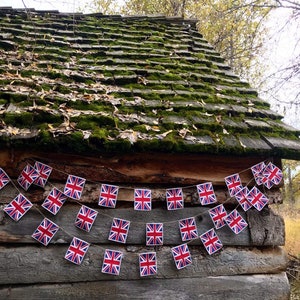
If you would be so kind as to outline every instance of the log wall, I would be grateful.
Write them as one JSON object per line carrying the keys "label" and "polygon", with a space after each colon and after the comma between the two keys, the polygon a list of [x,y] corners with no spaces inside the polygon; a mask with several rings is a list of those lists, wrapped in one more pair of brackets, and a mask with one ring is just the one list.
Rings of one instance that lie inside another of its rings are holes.
{"label": "log wall", "polygon": [[[107,209],[97,206],[100,186],[95,183],[88,183],[80,203],[68,200],[55,217],[42,208],[41,204],[51,187],[42,188],[32,188],[25,194],[34,204],[33,208],[18,222],[13,221],[0,207],[0,299],[17,299],[21,298],[32,299],[50,298],[59,299],[97,299],[184,299],[289,299],[289,286],[285,271],[287,264],[287,258],[281,247],[284,243],[284,223],[281,217],[275,215],[268,206],[259,212],[253,208],[247,212],[239,211],[248,223],[248,227],[237,236],[228,227],[218,228],[217,233],[223,244],[222,250],[209,256],[199,239],[188,243],[192,258],[192,265],[177,271],[171,252],[171,248],[183,243],[180,236],[178,220],[189,217],[195,216],[199,235],[212,228],[213,224],[207,211],[211,207],[203,207],[192,197],[195,192],[191,186],[185,192],[185,209],[168,212],[164,199],[166,182],[156,182],[160,176],[154,176],[144,182],[145,175],[138,175],[136,166],[131,168],[135,170],[130,172],[130,165],[127,165],[129,171],[126,177],[117,177],[112,181],[111,172],[106,178],[103,172],[101,180],[127,187],[119,194],[117,209]],[[30,236],[45,216],[61,227],[47,248],[37,242]],[[149,212],[134,211],[132,200],[132,188],[137,185],[152,188],[154,201],[153,209]],[[75,265],[63,258],[73,236],[92,243],[81,265]],[[101,268],[105,249],[121,250],[124,255],[119,276],[103,274]],[[111,222],[114,217],[125,219],[131,222],[126,245],[110,242],[108,238]],[[91,231],[87,233],[74,226],[75,219],[81,204],[86,204],[99,212]],[[150,277],[139,277],[138,253],[157,251],[158,274]],[[147,222],[164,222],[164,246],[145,247],[145,226]],[[215,175],[212,168],[209,175],[215,184],[218,201],[226,206],[228,212],[237,207],[233,199],[229,199],[225,187],[221,185],[221,175]],[[92,172],[84,173],[84,167],[90,162],[74,160],[67,160],[64,170],[72,174],[99,181],[98,175],[92,176]],[[181,169],[181,175],[175,179],[173,171],[166,178],[172,177],[170,185],[174,186],[179,182],[191,185],[196,184],[196,167],[192,170],[189,177],[185,177],[187,173]],[[0,206],[2,207],[18,194],[12,185],[8,185],[0,193]],[[54,172],[53,183],[63,186],[64,179],[60,178],[61,174]],[[269,190],[269,199],[280,199],[278,189]],[[19,164],[15,161],[10,162],[15,167],[21,169],[28,157],[23,157]],[[224,177],[233,173],[236,169],[232,167],[222,173]],[[4,158],[3,168],[10,166]],[[256,162],[252,157],[249,162],[250,166]],[[153,170],[148,172],[154,174],[155,166],[150,165]],[[72,169],[72,164],[79,168]],[[207,172],[202,179],[207,178]],[[183,168],[188,169],[188,164]]]}

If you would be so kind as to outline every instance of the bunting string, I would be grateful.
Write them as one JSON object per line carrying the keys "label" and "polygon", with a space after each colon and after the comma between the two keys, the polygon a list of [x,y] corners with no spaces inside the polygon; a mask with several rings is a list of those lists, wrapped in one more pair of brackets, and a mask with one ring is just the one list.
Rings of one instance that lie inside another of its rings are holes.
{"label": "bunting string", "polygon": [[[112,219],[111,227],[108,240],[125,245],[131,223],[142,224],[146,227],[146,246],[158,246],[163,245],[163,225],[177,223],[183,244],[173,247],[171,251],[177,269],[185,268],[192,263],[192,259],[188,247],[192,241],[199,238],[209,255],[213,254],[222,249],[223,245],[216,232],[226,225],[236,234],[242,232],[248,225],[238,210],[239,205],[245,212],[252,207],[260,211],[270,202],[257,186],[269,189],[281,182],[283,178],[282,171],[270,161],[267,160],[224,178],[230,196],[221,204],[217,201],[212,182],[206,182],[200,184],[166,189],[165,200],[169,211],[184,209],[184,202],[183,191],[188,188],[196,188],[200,205],[209,207],[200,213],[190,217],[179,220],[172,220],[161,223],[148,223],[121,219],[90,207],[80,201],[87,179],[69,174],[61,170],[53,169],[68,177],[63,192],[48,180],[51,175],[53,168],[36,160],[32,166],[32,159],[27,162],[16,181],[26,192],[32,184],[44,189],[47,183],[52,189],[42,204],[43,208],[55,216],[67,200],[77,204],[80,206],[74,225],[83,231],[90,232],[98,214]],[[22,193],[18,187],[2,168],[0,168],[0,191],[10,182],[18,194],[12,201],[3,208],[4,212],[17,222],[32,208],[36,209],[43,219],[32,235],[32,238],[46,246],[48,245],[59,229],[72,238],[70,245],[64,258],[75,264],[81,264],[87,251],[91,244],[72,235],[49,219],[45,215],[37,205],[31,203]],[[97,184],[100,188],[98,206],[114,209],[117,203],[119,189],[132,189],[134,193],[134,200],[133,209],[139,211],[152,211],[152,205],[151,193],[154,189],[133,188],[102,183],[89,180],[90,183]],[[123,253],[115,250],[105,249],[102,268],[102,272],[113,275],[119,275]],[[157,271],[157,265],[156,252],[139,253],[140,276],[156,275]],[[208,213],[213,223],[214,227],[199,235],[195,219]],[[253,175],[252,179],[243,187],[239,174],[251,170]],[[237,206],[228,214],[223,205],[236,198]],[[249,187],[254,179],[255,184],[250,190]]]}

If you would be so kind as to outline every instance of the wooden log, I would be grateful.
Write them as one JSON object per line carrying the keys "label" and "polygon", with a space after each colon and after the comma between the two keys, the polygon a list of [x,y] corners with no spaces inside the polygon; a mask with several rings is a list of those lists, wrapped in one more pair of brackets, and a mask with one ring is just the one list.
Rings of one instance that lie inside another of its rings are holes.
{"label": "wooden log", "polygon": [[143,280],[136,281],[132,280],[121,280],[123,281],[112,280],[83,283],[53,284],[22,286],[12,286],[0,288],[0,298],[3,299],[60,299],[104,299],[108,300],[129,299],[163,299],[170,300],[174,299],[191,300],[202,299],[209,300],[222,299],[233,300],[240,299],[255,300],[259,299],[270,300],[289,300],[289,285],[287,277],[285,273],[270,275],[250,275],[228,276],[197,278],[180,278],[164,280],[160,280],[147,278]]}
{"label": "wooden log", "polygon": [[[109,154],[103,154],[103,156],[94,157],[90,157],[57,153],[37,153],[21,151],[5,150],[0,151],[0,165],[12,178],[16,178],[27,162],[34,164],[35,161],[40,161],[48,164],[55,169],[51,176],[52,180],[65,180],[67,174],[71,174],[86,178],[91,181],[103,182],[132,183],[150,183],[183,185],[198,184],[204,182],[212,182],[217,185],[224,185],[224,178],[229,175],[239,172],[244,185],[251,182],[253,178],[250,167],[268,158],[266,157],[242,156],[240,157],[234,156],[187,154],[151,153]],[[281,166],[280,159],[276,159],[274,164]]]}
{"label": "wooden log", "polygon": [[[201,278],[208,276],[214,276],[252,274],[273,274],[285,270],[287,263],[287,259],[283,250],[279,247],[259,249],[260,248],[240,248],[226,247],[219,252],[210,256],[203,248],[196,246],[189,246],[192,259],[192,265],[177,271],[171,252],[171,247],[164,246],[159,248],[127,245],[128,246],[110,245],[94,245],[90,246],[82,264],[79,266],[67,261],[64,257],[68,247],[67,245],[52,245],[47,247],[37,246],[15,247],[0,247],[1,252],[0,265],[0,280],[1,284],[21,284],[54,283],[59,282],[63,283],[72,282],[117,280],[137,280],[141,279],[139,272],[138,254],[151,251],[156,251],[157,259],[158,274],[152,277],[161,279],[184,278],[194,277]],[[108,275],[101,272],[101,267],[103,262],[104,252],[106,248],[122,251],[123,255],[120,274],[119,276]]]}
{"label": "wooden log", "polygon": [[[250,235],[252,243],[256,245],[266,245],[264,244],[271,245],[276,245],[281,244],[279,245],[284,245],[285,239],[285,232],[281,230],[284,228],[284,222],[283,218],[277,215],[276,218],[273,210],[262,210],[261,213],[257,213],[250,209],[247,213],[247,220],[249,225],[250,231]],[[278,234],[279,231],[282,234]]]}
{"label": "wooden log", "polygon": [[[90,232],[86,232],[78,228],[74,225],[77,214],[81,206],[74,204],[65,204],[55,217],[42,208],[33,208],[26,213],[18,222],[14,221],[2,211],[0,211],[0,243],[35,243],[31,236],[34,231],[45,216],[55,222],[61,228],[50,243],[69,243],[72,237],[76,236],[91,243],[100,244],[107,244],[110,230],[113,218],[119,218],[127,220],[131,222],[128,236],[126,244],[145,245],[146,240],[145,237],[146,223],[155,222],[164,224],[164,245],[177,245],[182,243],[179,229],[178,220],[190,217],[195,217],[199,235],[214,227],[208,212],[208,208],[202,207],[189,207],[179,210],[171,211],[161,208],[157,208],[147,212],[136,211],[132,208],[120,209],[96,209],[99,213]],[[223,245],[252,246],[284,245],[284,225],[280,217],[272,213],[269,213],[268,221],[260,222],[260,226],[255,226],[255,220],[266,211],[270,209],[266,208],[261,212],[251,209],[250,225],[239,234],[234,234],[227,225],[217,230],[217,233]],[[200,238],[189,242],[194,245],[202,245]],[[263,238],[264,235],[275,236],[273,240],[269,238]],[[241,215],[247,220],[246,214],[240,210]],[[258,235],[262,237],[258,239],[250,238]],[[273,226],[276,221],[277,226]]]}

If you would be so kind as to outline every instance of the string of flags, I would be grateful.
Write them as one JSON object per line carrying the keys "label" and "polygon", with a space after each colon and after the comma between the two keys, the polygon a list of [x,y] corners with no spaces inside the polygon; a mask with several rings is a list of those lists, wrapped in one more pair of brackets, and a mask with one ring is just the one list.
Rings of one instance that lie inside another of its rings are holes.
{"label": "string of flags", "polygon": [[[248,225],[240,213],[235,209],[228,214],[223,204],[219,205],[211,181],[196,185],[200,205],[204,206],[213,204],[217,205],[207,211],[215,227],[199,235],[194,216],[178,220],[178,226],[183,244],[170,248],[177,269],[181,269],[191,264],[192,260],[188,246],[189,242],[199,238],[208,254],[212,255],[224,246],[215,231],[227,225],[234,234],[240,234]],[[248,186],[243,186],[238,173],[228,176],[224,179],[230,196],[236,199],[241,208],[246,211],[252,207],[260,211],[268,204],[269,200],[256,186],[264,186],[269,189],[281,183],[283,176],[282,171],[271,162],[261,162],[251,167],[251,169],[256,185],[249,190]],[[51,214],[56,215],[68,198],[79,201],[87,179],[68,174],[63,192],[54,186],[44,200],[41,206]],[[33,166],[28,163],[23,169],[17,179],[18,184],[26,191],[33,185],[45,188],[53,168],[47,165],[36,161]],[[12,219],[17,222],[34,206],[17,188],[4,170],[0,167],[0,191],[11,181],[19,193],[12,201],[5,206],[3,210]],[[49,244],[51,240],[61,227],[45,217],[32,234],[32,238],[45,246]],[[74,236],[65,254],[65,259],[75,264],[81,264],[91,244]],[[119,276],[123,255],[122,251],[105,249],[102,268],[103,273]],[[108,238],[109,241],[125,244],[130,227],[130,221],[114,217],[111,226]],[[74,225],[85,232],[90,232],[99,212],[85,205],[80,206]],[[117,202],[118,194],[120,187],[115,185],[101,184],[99,191],[98,206],[115,209]],[[163,245],[164,228],[162,223],[145,223],[146,241],[146,246],[159,246]],[[141,277],[157,274],[157,259],[156,252],[139,253],[139,268]],[[134,202],[133,209],[139,211],[151,211],[152,207],[151,190],[147,189],[135,188],[134,193]],[[166,189],[166,201],[168,211],[184,209],[183,188]]]}

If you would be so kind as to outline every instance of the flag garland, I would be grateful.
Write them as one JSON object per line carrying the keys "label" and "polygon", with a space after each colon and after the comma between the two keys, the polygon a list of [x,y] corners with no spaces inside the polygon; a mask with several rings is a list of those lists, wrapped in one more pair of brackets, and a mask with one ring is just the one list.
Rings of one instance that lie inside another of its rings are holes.
{"label": "flag garland", "polygon": [[182,241],[187,241],[198,238],[198,233],[196,224],[194,216],[186,219],[179,220],[179,227]]}
{"label": "flag garland", "polygon": [[[255,186],[249,191],[247,186],[243,187],[238,173],[225,177],[226,183],[230,196],[236,199],[245,212],[253,207],[259,211],[263,209],[269,202],[268,198]],[[54,187],[43,203],[43,207],[55,216],[68,197],[75,200],[80,200],[86,179],[69,174],[63,193]],[[223,247],[222,243],[213,228],[198,236],[197,226],[194,217],[178,220],[182,241],[189,241],[199,237],[210,256]],[[207,210],[214,224],[215,229],[219,229],[226,225],[237,235],[249,225],[235,208],[228,215],[222,203],[211,209]],[[37,161],[33,168],[29,163],[25,166],[17,180],[21,187],[26,191],[33,183],[44,188],[53,168]],[[262,162],[250,168],[256,183],[270,188],[281,183],[283,176],[282,172],[278,167],[271,163],[266,164]],[[19,220],[33,205],[25,196],[20,193],[3,209],[15,222]],[[31,236],[46,247],[53,237],[59,229],[58,225],[45,217]],[[90,244],[74,236],[64,258],[75,264],[81,264]],[[101,272],[119,276],[121,261],[123,257],[123,252],[106,249]],[[129,232],[130,221],[114,218],[108,240],[125,244]],[[76,218],[75,226],[89,232],[97,216],[98,212],[82,204]],[[140,276],[156,275],[157,271],[157,263],[156,252],[139,253]],[[146,246],[163,245],[163,223],[146,223]],[[99,199],[99,206],[115,208],[119,187],[110,185],[102,184]],[[192,260],[187,243],[171,248],[174,261],[177,269],[181,269],[191,264]],[[184,209],[184,204],[182,188],[166,189],[167,210]],[[151,190],[143,189],[134,189],[134,210],[151,210]],[[217,202],[211,181],[196,186],[200,202],[203,206]],[[4,170],[0,167],[0,190],[6,186],[11,180]],[[118,257],[116,266],[109,266],[109,255]]]}
{"label": "flag garland", "polygon": [[192,264],[192,260],[189,249],[187,243],[171,248],[172,253],[175,264],[178,270],[186,267],[191,264]]}
{"label": "flag garland", "polygon": [[117,242],[125,244],[126,242],[127,237],[130,225],[130,221],[125,220],[117,218],[113,218],[113,223],[112,221],[111,229],[109,235],[108,240]]}
{"label": "flag garland", "polygon": [[104,257],[102,267],[102,271],[100,272],[113,275],[119,275],[120,271],[123,254],[121,251],[106,249],[104,255]]}
{"label": "flag garland", "polygon": [[170,210],[175,210],[182,209],[184,208],[183,193],[181,188],[174,188],[170,189],[167,189],[166,191],[167,209]]}
{"label": "flag garland", "polygon": [[78,200],[82,197],[81,196],[85,183],[86,179],[77,176],[71,175],[69,175],[67,179],[67,181],[64,188],[64,194],[70,198],[75,199],[73,200]]}
{"label": "flag garland", "polygon": [[46,218],[44,218],[32,235],[33,238],[44,245],[45,246],[47,246],[53,237],[59,229],[59,226],[50,220]]}
{"label": "flag garland", "polygon": [[216,252],[220,250],[223,246],[221,242],[214,229],[211,229],[200,235],[200,238],[205,248],[209,255],[211,255]]}
{"label": "flag garland", "polygon": [[20,193],[8,204],[5,206],[3,210],[15,221],[19,221],[29,209],[33,206],[31,202],[23,195]]}
{"label": "flag garland", "polygon": [[42,204],[42,207],[47,210],[54,215],[56,215],[59,211],[60,209],[67,199],[67,195],[66,197],[61,191],[54,187],[50,192]]}
{"label": "flag garland", "polygon": [[19,176],[17,180],[17,181],[22,188],[26,191],[28,190],[32,183],[36,182],[35,181],[39,176],[39,174],[37,170],[29,164],[27,164],[22,171]]}
{"label": "flag garland", "polygon": [[75,264],[80,265],[82,262],[85,256],[90,245],[90,244],[74,236],[67,251],[65,255],[65,259]]}
{"label": "flag garland", "polygon": [[115,208],[117,200],[118,192],[119,188],[117,186],[105,184],[102,184],[101,187],[99,199],[98,204],[100,206],[111,208]]}
{"label": "flag garland", "polygon": [[1,167],[0,170],[0,190],[10,182],[10,178],[9,177],[6,173]]}
{"label": "flag garland", "polygon": [[85,231],[90,232],[91,229],[94,222],[95,221],[98,214],[99,213],[95,210],[88,207],[84,205],[82,205],[77,215],[75,222],[75,226]]}
{"label": "flag garland", "polygon": [[38,177],[35,179],[34,184],[41,187],[45,187],[45,186],[50,175],[52,171],[52,167],[49,166],[40,162],[35,162],[34,167],[38,174]]}
{"label": "flag garland", "polygon": [[146,252],[148,253],[143,253],[139,254],[139,258],[140,276],[142,277],[146,276],[155,275],[157,274],[157,265],[156,252]]}
{"label": "flag garland", "polygon": [[134,210],[145,211],[150,211],[151,209],[151,190],[147,189],[135,189],[134,192]]}
{"label": "flag garland", "polygon": [[147,223],[146,226],[146,245],[149,246],[156,246],[163,245],[163,223]]}

